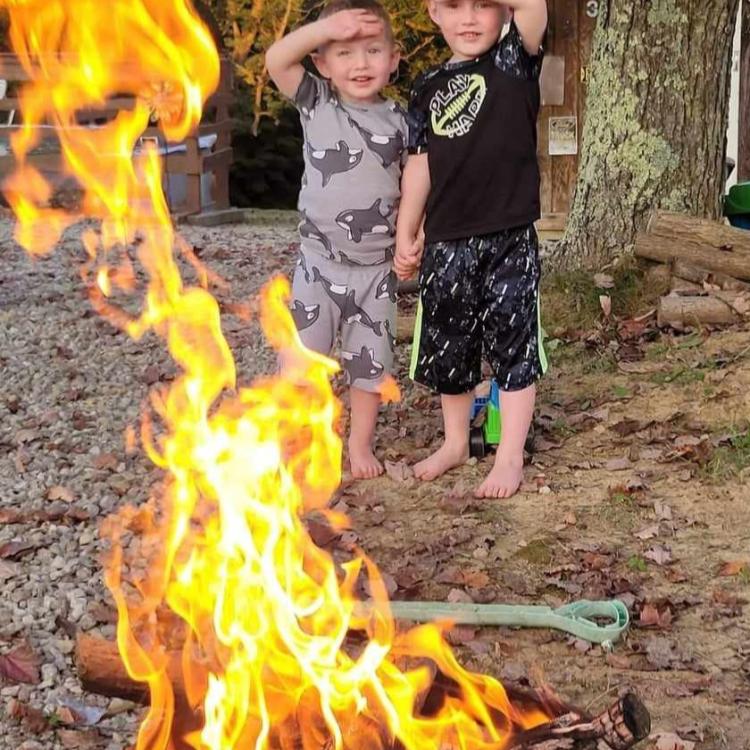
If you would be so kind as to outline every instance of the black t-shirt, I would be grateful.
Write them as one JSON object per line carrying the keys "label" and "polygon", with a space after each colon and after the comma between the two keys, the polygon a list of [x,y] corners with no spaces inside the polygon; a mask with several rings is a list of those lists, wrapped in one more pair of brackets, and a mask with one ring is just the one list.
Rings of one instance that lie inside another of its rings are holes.
{"label": "black t-shirt", "polygon": [[412,92],[408,116],[410,154],[427,152],[431,179],[431,191],[427,202],[425,232],[427,242],[447,241],[496,232],[536,221],[540,215],[536,122],[540,106],[539,79],[543,51],[534,57],[526,52],[516,25],[512,23],[509,32],[489,51],[475,60],[444,64],[423,74],[416,82]]}

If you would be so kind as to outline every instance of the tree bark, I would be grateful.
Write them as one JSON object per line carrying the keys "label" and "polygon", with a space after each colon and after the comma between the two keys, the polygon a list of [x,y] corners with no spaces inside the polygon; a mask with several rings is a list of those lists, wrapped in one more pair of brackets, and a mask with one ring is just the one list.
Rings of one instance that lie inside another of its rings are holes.
{"label": "tree bark", "polygon": [[599,267],[623,252],[632,250],[636,233],[644,228],[654,207],[711,218],[720,216],[723,191],[733,35],[739,0],[664,0],[658,3],[642,3],[629,0],[608,0],[599,3],[601,10],[593,42],[578,179],[565,234],[551,258],[551,265],[563,268]]}
{"label": "tree bark", "polygon": [[750,180],[750,128],[747,124],[750,120],[750,4],[749,0],[743,0],[742,8],[741,27],[740,83],[739,120],[740,125],[739,132],[737,175],[739,181]]}

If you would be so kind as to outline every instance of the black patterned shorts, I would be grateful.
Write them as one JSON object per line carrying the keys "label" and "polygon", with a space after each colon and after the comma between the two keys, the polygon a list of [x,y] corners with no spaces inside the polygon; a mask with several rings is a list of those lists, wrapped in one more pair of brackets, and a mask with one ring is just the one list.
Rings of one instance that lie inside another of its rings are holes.
{"label": "black patterned shorts", "polygon": [[462,394],[473,390],[481,380],[481,362],[483,354],[490,365],[501,390],[510,391],[522,390],[536,382],[547,368],[547,362],[542,345],[539,316],[539,293],[540,265],[537,234],[532,225],[467,239],[427,244],[420,272],[420,308],[418,312],[410,374],[413,379],[443,394]]}

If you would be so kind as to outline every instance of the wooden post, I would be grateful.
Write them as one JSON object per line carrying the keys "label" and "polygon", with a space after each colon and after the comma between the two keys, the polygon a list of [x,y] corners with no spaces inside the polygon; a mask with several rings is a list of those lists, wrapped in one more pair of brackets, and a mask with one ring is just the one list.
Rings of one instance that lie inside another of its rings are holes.
{"label": "wooden post", "polygon": [[742,11],[741,16],[740,84],[739,111],[739,136],[737,173],[739,182],[750,180],[750,0],[741,0]]}
{"label": "wooden post", "polygon": [[198,137],[197,135],[192,135],[187,137],[185,141],[186,151],[186,199],[185,212],[188,214],[195,214],[200,213],[202,209],[201,190],[201,184],[202,168]]}

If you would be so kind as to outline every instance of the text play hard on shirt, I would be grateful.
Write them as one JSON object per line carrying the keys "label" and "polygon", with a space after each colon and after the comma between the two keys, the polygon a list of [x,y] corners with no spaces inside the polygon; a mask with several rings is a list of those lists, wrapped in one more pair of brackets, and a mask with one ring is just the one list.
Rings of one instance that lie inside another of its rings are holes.
{"label": "text play hard on shirt", "polygon": [[483,56],[469,61],[444,64],[427,72],[416,82],[412,93],[408,116],[410,130],[409,152],[428,154],[431,182],[425,229],[427,242],[439,242],[481,235],[530,224],[539,218],[540,212],[536,125],[540,104],[539,81],[543,53],[531,57],[525,49],[515,24],[511,24],[509,32]]}

